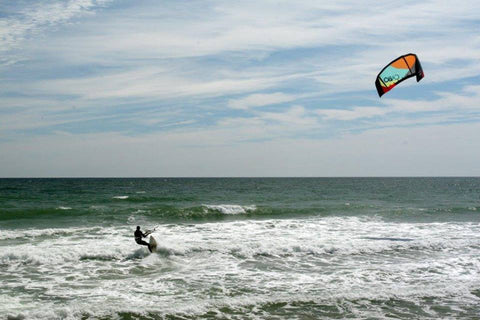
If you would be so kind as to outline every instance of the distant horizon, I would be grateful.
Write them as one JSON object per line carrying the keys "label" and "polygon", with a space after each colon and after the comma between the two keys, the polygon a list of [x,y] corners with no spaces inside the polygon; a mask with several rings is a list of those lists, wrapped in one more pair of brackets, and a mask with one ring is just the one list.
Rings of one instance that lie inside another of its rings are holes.
{"label": "distant horizon", "polygon": [[106,176],[90,177],[67,177],[53,176],[51,177],[0,177],[0,179],[298,179],[327,179],[334,178],[332,179],[341,178],[351,179],[376,178],[445,178],[480,178],[480,176],[203,176],[193,177],[181,176],[168,176],[160,177],[162,176],[154,177],[156,176],[148,177],[147,176],[131,177],[126,176],[122,177],[110,177]]}

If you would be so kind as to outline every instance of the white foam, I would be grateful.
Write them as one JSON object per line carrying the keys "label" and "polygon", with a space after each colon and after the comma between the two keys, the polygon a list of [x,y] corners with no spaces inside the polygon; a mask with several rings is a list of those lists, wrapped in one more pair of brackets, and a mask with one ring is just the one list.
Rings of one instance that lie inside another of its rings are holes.
{"label": "white foam", "polygon": [[127,199],[130,197],[128,196],[122,195],[124,196],[114,196],[113,199],[121,199],[122,200]]}
{"label": "white foam", "polygon": [[[480,286],[480,243],[478,223],[393,223],[381,221],[378,217],[322,217],[303,219],[255,220],[189,224],[160,225],[154,233],[162,252],[150,254],[145,247],[138,246],[133,239],[134,227],[77,228],[7,231],[28,237],[44,235],[50,237],[47,241],[19,241],[15,244],[3,246],[0,255],[0,276],[5,279],[15,276],[17,281],[4,282],[0,295],[0,314],[24,315],[26,319],[47,319],[56,318],[77,319],[86,313],[92,318],[115,318],[119,312],[154,313],[160,315],[173,314],[193,318],[212,310],[220,317],[232,317],[220,311],[226,307],[247,312],[252,304],[256,307],[264,303],[302,301],[334,306],[346,300],[365,301],[363,308],[355,304],[348,306],[357,318],[386,318],[381,309],[368,305],[369,300],[403,299],[414,304],[420,304],[423,297],[435,298],[437,302],[448,301],[448,305],[457,308],[478,304],[478,298],[469,293]],[[45,291],[45,296],[63,299],[61,305],[32,292]],[[247,314],[244,318],[254,318],[259,312]],[[420,305],[433,316],[437,314]],[[8,242],[16,238],[7,237]]]}
{"label": "white foam", "polygon": [[3,230],[0,234],[0,240],[4,240],[22,238],[50,237],[56,236],[61,237],[69,236],[85,232],[95,232],[101,229],[98,227],[92,227],[80,228],[56,228],[34,229],[23,229],[7,230]]}
{"label": "white foam", "polygon": [[60,206],[56,208],[59,210],[70,210],[73,208],[65,206],[64,206]]}
{"label": "white foam", "polygon": [[213,210],[218,211],[224,214],[229,214],[233,215],[238,214],[244,214],[248,212],[254,211],[256,210],[256,206],[255,205],[245,206],[230,204],[208,205],[204,204],[203,206],[208,210]]}

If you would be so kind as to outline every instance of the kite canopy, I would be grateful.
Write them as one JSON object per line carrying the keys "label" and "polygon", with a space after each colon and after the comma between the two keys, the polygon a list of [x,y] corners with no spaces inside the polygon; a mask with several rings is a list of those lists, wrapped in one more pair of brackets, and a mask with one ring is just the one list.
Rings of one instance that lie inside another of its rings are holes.
{"label": "kite canopy", "polygon": [[376,87],[378,93],[380,97],[384,94],[392,89],[398,84],[406,79],[415,76],[418,83],[424,76],[423,70],[417,56],[411,53],[399,57],[388,64],[378,75],[375,82]]}

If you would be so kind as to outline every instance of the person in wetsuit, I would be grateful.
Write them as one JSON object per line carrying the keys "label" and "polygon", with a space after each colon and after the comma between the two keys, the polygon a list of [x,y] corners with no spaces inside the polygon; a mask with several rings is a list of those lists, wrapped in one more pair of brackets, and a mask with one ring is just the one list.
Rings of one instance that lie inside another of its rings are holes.
{"label": "person in wetsuit", "polygon": [[135,240],[137,244],[142,245],[148,246],[149,251],[152,252],[150,245],[145,241],[141,239],[144,238],[148,236],[149,232],[146,232],[145,234],[140,230],[140,226],[137,226],[136,229],[135,233],[134,231]]}

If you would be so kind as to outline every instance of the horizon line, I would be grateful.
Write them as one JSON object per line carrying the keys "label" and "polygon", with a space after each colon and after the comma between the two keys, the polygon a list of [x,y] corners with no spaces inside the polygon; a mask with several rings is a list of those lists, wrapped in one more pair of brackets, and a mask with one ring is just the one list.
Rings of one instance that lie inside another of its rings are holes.
{"label": "horizon line", "polygon": [[23,177],[0,177],[0,179],[277,179],[300,178],[310,179],[333,178],[480,178],[480,176],[446,175],[444,176],[440,175],[436,176],[432,175],[420,176],[422,175],[402,176],[384,176],[378,175],[380,176],[81,176],[77,177],[73,176],[67,176]]}

